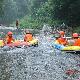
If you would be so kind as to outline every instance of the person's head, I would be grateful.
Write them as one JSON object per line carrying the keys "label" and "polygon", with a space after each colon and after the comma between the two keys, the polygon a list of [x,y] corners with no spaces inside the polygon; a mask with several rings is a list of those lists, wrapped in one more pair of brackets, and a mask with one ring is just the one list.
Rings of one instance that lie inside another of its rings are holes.
{"label": "person's head", "polygon": [[10,31],[6,34],[10,37],[12,37],[13,33]]}
{"label": "person's head", "polygon": [[78,39],[79,37],[78,33],[73,33],[72,36],[73,39]]}
{"label": "person's head", "polygon": [[64,31],[61,31],[59,32],[60,36],[64,37],[65,33]]}

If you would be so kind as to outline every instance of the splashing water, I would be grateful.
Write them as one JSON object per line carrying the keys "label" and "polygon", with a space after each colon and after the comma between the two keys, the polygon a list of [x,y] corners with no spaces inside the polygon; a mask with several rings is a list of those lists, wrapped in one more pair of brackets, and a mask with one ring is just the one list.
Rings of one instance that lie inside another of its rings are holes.
{"label": "splashing water", "polygon": [[[69,54],[65,53],[62,53],[57,56],[56,54],[55,56],[54,48],[51,47],[52,43],[51,41],[48,41],[49,36],[45,36],[41,34],[38,36],[37,36],[39,40],[39,45],[38,47],[34,47],[20,48],[15,48],[10,50],[6,52],[7,51],[1,51],[0,49],[0,79],[3,80],[3,79],[10,80],[76,80],[80,77],[80,73],[77,73],[73,76],[66,75],[65,71],[69,69],[72,70],[80,70],[80,67],[76,65],[79,64],[80,64],[80,55],[73,54],[67,53]],[[57,49],[56,52],[58,52]]]}

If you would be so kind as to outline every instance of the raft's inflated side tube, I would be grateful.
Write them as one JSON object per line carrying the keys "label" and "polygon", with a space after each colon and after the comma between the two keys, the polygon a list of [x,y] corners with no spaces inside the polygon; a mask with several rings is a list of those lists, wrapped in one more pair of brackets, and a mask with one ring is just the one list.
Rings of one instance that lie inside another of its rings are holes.
{"label": "raft's inflated side tube", "polygon": [[57,49],[61,50],[66,46],[64,46],[60,44],[54,44],[54,48]]}
{"label": "raft's inflated side tube", "polygon": [[0,47],[3,47],[4,45],[3,40],[0,40]]}
{"label": "raft's inflated side tube", "polygon": [[63,48],[62,51],[80,51],[80,46],[67,46]]}
{"label": "raft's inflated side tube", "polygon": [[38,39],[34,39],[31,41],[29,41],[30,45],[33,45],[38,44]]}
{"label": "raft's inflated side tube", "polygon": [[28,46],[30,45],[26,42],[22,42],[18,41],[20,42],[14,42],[10,44],[8,44],[5,46],[14,47],[24,46]]}
{"label": "raft's inflated side tube", "polygon": [[4,45],[3,40],[0,40],[0,47],[5,46],[13,47],[14,46],[15,47],[20,46],[24,46],[22,45],[26,46],[30,46],[36,44],[38,44],[38,40],[37,39],[33,39],[33,40],[29,42],[25,42],[22,40],[14,40],[16,41],[10,44]]}

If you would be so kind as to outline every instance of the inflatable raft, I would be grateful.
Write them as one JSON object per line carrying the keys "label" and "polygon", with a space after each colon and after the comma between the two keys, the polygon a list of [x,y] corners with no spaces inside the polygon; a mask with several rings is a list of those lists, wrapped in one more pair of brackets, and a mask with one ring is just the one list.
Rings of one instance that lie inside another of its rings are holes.
{"label": "inflatable raft", "polygon": [[0,47],[3,47],[4,45],[3,40],[0,40]]}
{"label": "inflatable raft", "polygon": [[60,44],[54,44],[54,48],[59,50],[62,51],[69,53],[80,53],[80,46],[64,46]]}
{"label": "inflatable raft", "polygon": [[32,39],[34,40],[27,42],[22,41],[24,40],[15,40],[15,42],[12,42],[14,43],[4,45],[3,40],[0,40],[0,47],[7,46],[11,47],[15,47],[28,46],[38,46],[38,39]]}
{"label": "inflatable raft", "polygon": [[66,46],[60,51],[64,51],[68,53],[70,52],[73,53],[80,53],[80,46]]}

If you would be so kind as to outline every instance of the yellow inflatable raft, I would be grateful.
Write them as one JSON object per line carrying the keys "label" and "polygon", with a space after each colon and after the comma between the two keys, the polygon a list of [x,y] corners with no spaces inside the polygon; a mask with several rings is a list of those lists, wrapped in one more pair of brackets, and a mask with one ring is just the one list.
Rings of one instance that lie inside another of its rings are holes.
{"label": "yellow inflatable raft", "polygon": [[67,46],[63,48],[62,51],[80,51],[80,46]]}
{"label": "yellow inflatable raft", "polygon": [[38,45],[38,39],[34,39],[31,41],[29,41],[30,45]]}

